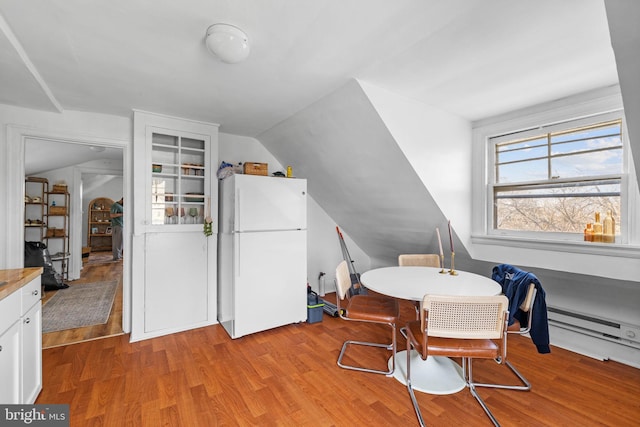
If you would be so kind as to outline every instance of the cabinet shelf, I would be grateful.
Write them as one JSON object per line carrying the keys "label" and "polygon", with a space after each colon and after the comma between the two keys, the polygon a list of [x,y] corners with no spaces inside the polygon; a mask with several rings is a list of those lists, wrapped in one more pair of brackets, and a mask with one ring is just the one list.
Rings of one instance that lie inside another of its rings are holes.
{"label": "cabinet shelf", "polygon": [[[151,174],[150,202],[150,217],[152,226],[159,226],[167,231],[179,228],[185,229],[204,222],[206,203],[208,195],[207,187],[210,179],[210,166],[208,162],[208,142],[206,138],[159,132],[153,132],[149,141],[151,148],[151,163],[147,167]],[[190,210],[194,213],[193,217],[188,215]]]}
{"label": "cabinet shelf", "polygon": [[186,153],[192,153],[196,154],[203,153],[206,151],[203,149],[198,148],[182,147],[182,151]]}
{"label": "cabinet shelf", "polygon": [[176,178],[180,175],[173,173],[158,172],[154,172],[153,171],[152,176],[157,177]]}
{"label": "cabinet shelf", "polygon": [[162,143],[158,143],[156,142],[157,143],[152,143],[153,150],[154,149],[159,150],[174,151],[178,152],[178,147],[175,145]]}

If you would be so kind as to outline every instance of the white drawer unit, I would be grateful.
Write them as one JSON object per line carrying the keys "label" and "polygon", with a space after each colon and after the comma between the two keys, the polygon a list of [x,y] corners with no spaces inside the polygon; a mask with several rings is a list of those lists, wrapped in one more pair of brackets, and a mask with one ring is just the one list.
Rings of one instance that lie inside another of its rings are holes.
{"label": "white drawer unit", "polygon": [[0,300],[0,404],[33,404],[42,388],[42,356],[41,275],[34,269],[25,269],[26,274],[15,281],[13,285],[18,286],[24,284]]}
{"label": "white drawer unit", "polygon": [[42,297],[41,280],[41,276],[39,276],[30,282],[26,285],[22,287],[21,292],[22,296],[21,311],[20,315],[25,315],[27,311],[29,311],[33,305],[41,301]]}

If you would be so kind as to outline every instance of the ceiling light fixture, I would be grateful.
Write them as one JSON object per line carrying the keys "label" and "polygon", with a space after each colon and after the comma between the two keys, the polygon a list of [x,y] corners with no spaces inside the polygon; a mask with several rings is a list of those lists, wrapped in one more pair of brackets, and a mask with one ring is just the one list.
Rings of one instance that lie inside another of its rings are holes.
{"label": "ceiling light fixture", "polygon": [[105,151],[105,147],[99,146],[90,146],[89,149],[95,152],[101,152]]}
{"label": "ceiling light fixture", "polygon": [[247,35],[240,29],[232,25],[219,23],[211,25],[207,30],[206,35],[206,44],[209,50],[222,61],[228,63],[237,63],[243,61],[248,57],[250,50],[249,41]]}

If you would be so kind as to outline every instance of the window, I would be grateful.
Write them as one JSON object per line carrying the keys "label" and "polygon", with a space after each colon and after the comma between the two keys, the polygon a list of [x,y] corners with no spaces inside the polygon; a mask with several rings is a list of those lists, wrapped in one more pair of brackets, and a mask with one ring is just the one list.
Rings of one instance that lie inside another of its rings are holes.
{"label": "window", "polygon": [[489,137],[493,175],[490,181],[490,196],[492,200],[492,211],[490,228],[498,232],[537,232],[573,234],[579,233],[581,240],[586,224],[593,223],[597,212],[603,218],[610,209],[616,224],[615,234],[620,235],[620,226],[624,218],[622,214],[622,187],[624,167],[624,150],[621,112],[614,114],[603,115]]}

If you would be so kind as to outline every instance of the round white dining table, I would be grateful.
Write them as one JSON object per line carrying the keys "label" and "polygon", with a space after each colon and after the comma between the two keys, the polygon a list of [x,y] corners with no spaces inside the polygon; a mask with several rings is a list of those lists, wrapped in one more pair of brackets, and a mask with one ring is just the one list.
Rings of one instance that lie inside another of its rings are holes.
{"label": "round white dining table", "polygon": [[[361,282],[367,288],[378,293],[396,298],[415,301],[422,301],[425,294],[475,296],[498,295],[502,292],[501,285],[490,278],[469,272],[457,271],[458,275],[450,275],[447,269],[443,274],[440,268],[409,266],[395,266],[370,270],[361,275]],[[417,351],[413,350],[411,356],[411,369],[412,385],[415,390],[439,395],[456,393],[466,387],[461,366],[447,357],[435,356],[429,356],[426,360],[422,360]],[[397,352],[394,376],[397,380],[406,385],[406,350]],[[388,366],[393,365],[391,359]]]}

